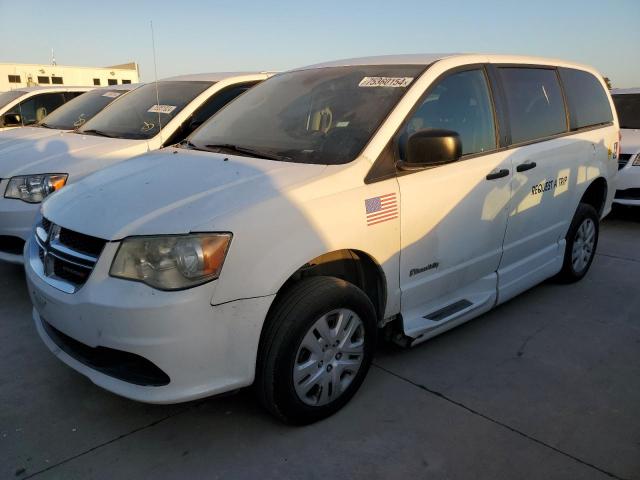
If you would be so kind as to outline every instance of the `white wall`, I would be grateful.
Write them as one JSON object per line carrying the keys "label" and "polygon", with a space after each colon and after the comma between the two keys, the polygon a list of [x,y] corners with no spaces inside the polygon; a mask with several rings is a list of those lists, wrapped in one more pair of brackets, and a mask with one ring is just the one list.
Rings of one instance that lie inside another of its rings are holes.
{"label": "white wall", "polygon": [[[62,78],[64,86],[93,86],[95,77],[99,79],[101,86],[107,86],[109,79],[117,81],[117,84],[123,84],[122,80],[128,80],[132,83],[140,82],[137,68],[133,69],[126,69],[79,67],[58,65],[14,64],[0,63],[0,91],[6,91],[17,88],[38,85],[45,86],[56,85],[50,80],[50,84],[38,82],[38,77],[55,77]],[[9,75],[19,75],[20,83],[9,83]],[[28,82],[31,77],[31,83]]]}

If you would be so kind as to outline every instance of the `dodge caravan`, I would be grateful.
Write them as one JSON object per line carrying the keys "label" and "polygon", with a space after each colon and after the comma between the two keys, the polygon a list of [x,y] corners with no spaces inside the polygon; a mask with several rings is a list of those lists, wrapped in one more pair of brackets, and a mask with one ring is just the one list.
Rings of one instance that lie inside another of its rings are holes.
{"label": "dodge caravan", "polygon": [[411,347],[485,312],[552,276],[573,283],[588,272],[598,243],[599,220],[611,210],[619,132],[613,104],[600,75],[589,67],[548,59],[492,55],[411,55],[352,59],[303,68],[276,75],[239,97],[193,133],[180,147],[153,152],[96,173],[50,197],[41,207],[42,216],[24,252],[35,325],[45,344],[58,358],[106,389],[129,398],[152,403],[181,402],[253,385],[267,410],[290,423],[309,423],[339,410],[360,387],[370,367],[378,336]]}
{"label": "dodge caravan", "polygon": [[0,132],[19,127],[34,124],[41,120],[56,109],[85,92],[92,90],[95,87],[26,87],[0,93]]}
{"label": "dodge caravan", "polygon": [[252,86],[268,77],[265,73],[215,73],[176,77],[144,85],[115,101],[72,133],[60,136],[39,138],[0,150],[0,260],[22,264],[22,250],[33,225],[41,201],[48,195],[73,182],[97,170],[140,154],[179,142],[223,106]]}
{"label": "dodge caravan", "polygon": [[93,90],[73,99],[60,107],[37,123],[26,127],[0,131],[0,155],[5,148],[13,149],[18,148],[22,141],[31,141],[37,138],[58,135],[65,132],[74,130],[78,128],[117,98],[140,85],[138,84],[123,84]]}

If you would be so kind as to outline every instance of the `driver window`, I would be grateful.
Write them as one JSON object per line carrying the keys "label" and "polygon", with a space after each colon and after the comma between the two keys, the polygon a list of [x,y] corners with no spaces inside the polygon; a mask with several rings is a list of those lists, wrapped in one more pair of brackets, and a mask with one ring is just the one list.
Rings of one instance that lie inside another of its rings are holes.
{"label": "driver window", "polygon": [[16,113],[21,115],[23,125],[31,125],[43,120],[46,116],[64,103],[64,98],[62,93],[48,93],[34,96],[13,107],[11,113]]}
{"label": "driver window", "polygon": [[[487,82],[482,69],[475,69],[451,74],[432,87],[420,106],[409,118],[402,134],[405,138],[420,130],[427,129],[442,129],[454,131],[460,136],[463,155],[478,153],[492,150],[496,148],[496,138],[493,111]],[[404,152],[400,152],[402,159]],[[400,145],[406,143],[401,141]]]}

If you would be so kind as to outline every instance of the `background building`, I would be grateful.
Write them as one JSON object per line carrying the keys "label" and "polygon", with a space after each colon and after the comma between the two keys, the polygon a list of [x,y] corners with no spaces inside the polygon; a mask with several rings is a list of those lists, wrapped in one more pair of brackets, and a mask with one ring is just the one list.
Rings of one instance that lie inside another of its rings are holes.
{"label": "background building", "polygon": [[31,86],[47,86],[56,85],[79,86],[103,86],[127,83],[139,83],[139,69],[137,63],[131,62],[126,64],[116,65],[108,67],[88,67],[57,65],[0,63],[0,91],[6,91],[17,88]]}

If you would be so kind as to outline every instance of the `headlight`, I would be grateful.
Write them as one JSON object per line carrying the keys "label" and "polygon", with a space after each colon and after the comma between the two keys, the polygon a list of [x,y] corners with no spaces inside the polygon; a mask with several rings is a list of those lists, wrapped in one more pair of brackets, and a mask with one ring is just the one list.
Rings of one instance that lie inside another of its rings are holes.
{"label": "headlight", "polygon": [[36,174],[38,175],[19,176],[11,178],[5,192],[5,198],[18,199],[30,203],[40,203],[46,197],[52,193],[62,188],[66,183],[68,176],[67,174]]}
{"label": "headlight", "polygon": [[640,153],[638,153],[635,158],[632,165],[635,166],[640,166]]}
{"label": "headlight", "polygon": [[189,288],[218,278],[224,262],[232,237],[231,233],[217,233],[213,234],[198,234],[149,237],[131,237],[124,240],[119,248],[110,270],[110,276],[142,282],[152,287],[163,290],[175,290]]}

